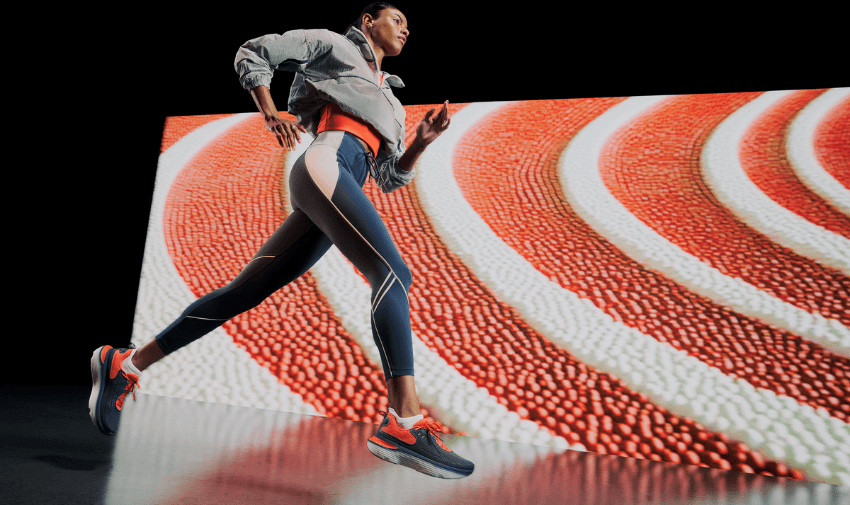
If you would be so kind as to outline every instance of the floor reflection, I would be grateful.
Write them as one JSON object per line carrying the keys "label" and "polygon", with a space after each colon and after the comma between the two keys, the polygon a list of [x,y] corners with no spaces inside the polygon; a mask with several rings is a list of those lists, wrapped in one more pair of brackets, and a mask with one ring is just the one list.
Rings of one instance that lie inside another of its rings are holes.
{"label": "floor reflection", "polygon": [[371,424],[138,394],[137,401],[128,403],[117,438],[106,504],[158,503],[162,504],[275,503],[312,504],[404,503],[457,505],[467,503],[508,504],[529,503],[614,504],[618,505],[687,503],[702,504],[850,504],[850,488],[718,470],[571,451],[560,451],[544,447],[444,434],[445,443],[476,464],[476,471],[468,478],[456,480],[435,479],[378,459],[366,449],[366,440],[377,428]]}

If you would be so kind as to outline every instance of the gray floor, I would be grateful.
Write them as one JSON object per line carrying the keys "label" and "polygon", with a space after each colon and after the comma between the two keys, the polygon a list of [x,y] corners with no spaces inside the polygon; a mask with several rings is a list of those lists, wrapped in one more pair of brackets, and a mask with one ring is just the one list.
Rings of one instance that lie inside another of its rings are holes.
{"label": "gray floor", "polygon": [[850,488],[570,451],[557,451],[543,447],[449,435],[442,436],[450,448],[477,464],[471,477],[457,480],[433,479],[407,468],[382,462],[366,450],[365,441],[376,429],[369,424],[137,394],[137,401],[128,403],[118,435],[106,438],[91,425],[87,410],[88,388],[47,389],[2,388],[2,412],[0,473],[1,503],[212,504],[310,504],[418,504],[511,503],[629,504],[712,503],[735,504],[850,504]]}

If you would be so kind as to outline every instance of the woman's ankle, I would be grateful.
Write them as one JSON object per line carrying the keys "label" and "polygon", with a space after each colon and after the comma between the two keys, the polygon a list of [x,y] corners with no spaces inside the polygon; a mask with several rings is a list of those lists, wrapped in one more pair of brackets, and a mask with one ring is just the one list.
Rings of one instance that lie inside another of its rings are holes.
{"label": "woman's ankle", "polygon": [[131,362],[139,371],[143,371],[152,364],[160,360],[165,356],[155,339],[151,341],[138,349],[131,357]]}

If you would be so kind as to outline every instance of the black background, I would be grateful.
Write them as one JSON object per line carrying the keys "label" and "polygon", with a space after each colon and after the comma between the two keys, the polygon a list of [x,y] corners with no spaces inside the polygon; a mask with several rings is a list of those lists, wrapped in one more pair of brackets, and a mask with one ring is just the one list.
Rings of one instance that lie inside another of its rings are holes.
{"label": "black background", "polygon": [[[221,9],[200,4],[193,10],[183,4],[116,4],[107,10],[69,6],[32,14],[7,44],[6,63],[7,98],[15,126],[7,150],[5,267],[13,301],[6,316],[3,384],[88,384],[86,363],[93,350],[100,345],[126,346],[130,337],[163,121],[168,116],[257,111],[249,94],[241,88],[232,64],[237,48],[249,38],[300,28],[324,28],[342,32],[365,4],[356,3],[302,2],[298,4],[238,2]],[[841,76],[846,65],[846,41],[840,42],[837,14],[803,9],[782,11],[778,3],[761,11],[711,4],[669,8],[611,4],[550,6],[528,2],[476,8],[459,2],[398,2],[394,3],[406,14],[411,35],[400,57],[385,59],[382,69],[402,77],[407,87],[395,92],[403,104],[554,99],[588,97],[757,91],[848,86],[850,79]],[[284,110],[291,75],[277,72],[271,90],[279,110]]]}

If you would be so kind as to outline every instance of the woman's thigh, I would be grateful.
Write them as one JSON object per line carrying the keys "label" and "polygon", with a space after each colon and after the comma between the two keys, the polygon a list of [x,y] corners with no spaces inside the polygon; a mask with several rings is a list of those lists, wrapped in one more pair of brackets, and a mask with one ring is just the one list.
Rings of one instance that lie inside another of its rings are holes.
{"label": "woman's thigh", "polygon": [[322,257],[332,244],[331,240],[311,221],[303,211],[295,210],[286,219],[230,284],[225,289],[252,306],[304,274]]}
{"label": "woman's thigh", "polygon": [[294,206],[303,211],[340,250],[367,278],[374,288],[374,282],[382,283],[390,274],[394,274],[408,291],[411,279],[411,275],[378,212],[363,191],[360,182],[356,180],[346,165],[350,163],[360,163],[359,159],[343,160],[339,149],[349,149],[353,152],[342,154],[352,158],[363,155],[363,148],[353,138],[339,147],[332,145],[311,146],[293,167],[290,179],[290,187]]}

